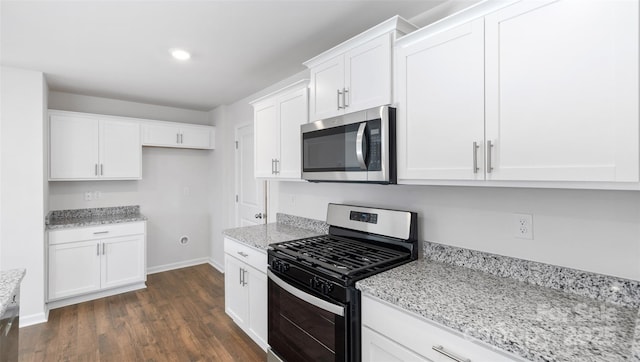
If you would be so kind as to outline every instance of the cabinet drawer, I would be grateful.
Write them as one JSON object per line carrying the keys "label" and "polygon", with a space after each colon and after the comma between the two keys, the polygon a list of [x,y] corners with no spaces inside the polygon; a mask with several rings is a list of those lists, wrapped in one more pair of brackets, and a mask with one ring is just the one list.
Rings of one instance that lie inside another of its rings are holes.
{"label": "cabinet drawer", "polygon": [[74,228],[55,230],[49,231],[49,245],[79,241],[93,240],[109,238],[129,235],[144,234],[145,232],[145,222],[134,222],[130,223],[110,224],[104,225],[78,228]]}
{"label": "cabinet drawer", "polygon": [[462,334],[445,327],[439,326],[420,317],[401,310],[382,301],[363,295],[362,300],[362,324],[409,349],[430,360],[439,361],[451,361],[432,348],[439,346],[447,352],[472,361],[500,362],[513,361],[525,361],[518,357],[479,341],[462,336]]}
{"label": "cabinet drawer", "polygon": [[248,264],[261,272],[266,273],[267,269],[267,256],[266,252],[252,247],[237,241],[225,237],[224,242],[224,252]]}

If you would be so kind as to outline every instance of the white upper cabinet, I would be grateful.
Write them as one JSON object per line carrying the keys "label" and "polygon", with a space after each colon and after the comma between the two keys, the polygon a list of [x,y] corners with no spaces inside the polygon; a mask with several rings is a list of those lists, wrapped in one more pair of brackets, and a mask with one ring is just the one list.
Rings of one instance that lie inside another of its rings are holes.
{"label": "white upper cabinet", "polygon": [[275,97],[266,99],[254,104],[254,155],[254,175],[259,178],[270,177],[275,177],[275,162],[278,152],[278,135],[279,131],[277,113],[277,100]]}
{"label": "white upper cabinet", "polygon": [[101,139],[100,146],[101,164],[100,177],[105,178],[115,179],[122,178],[141,178],[141,159],[140,126],[136,123],[123,121],[105,120],[100,123],[100,131]]}
{"label": "white upper cabinet", "polygon": [[123,179],[141,179],[141,156],[140,127],[138,123],[119,121],[111,119],[107,116],[92,115],[70,112],[50,111],[50,180],[81,180],[104,179],[114,180]]}
{"label": "white upper cabinet", "polygon": [[254,108],[254,138],[255,166],[254,171],[255,177],[262,178],[297,180],[301,178],[301,135],[300,126],[308,122],[308,80],[302,80],[276,92],[259,99],[251,103]]}
{"label": "white upper cabinet", "polygon": [[494,145],[490,158],[493,169],[486,177],[490,180],[597,181],[635,182],[639,181],[638,44],[638,1],[592,1],[564,0],[560,1],[542,1],[517,3],[486,17],[486,136]]}
{"label": "white upper cabinet", "polygon": [[215,149],[215,127],[209,126],[197,125],[158,121],[143,121],[142,126],[143,131],[142,146],[148,146],[178,148]]}
{"label": "white upper cabinet", "polygon": [[397,80],[397,95],[400,105],[397,110],[398,178],[406,180],[419,179],[482,180],[484,176],[482,148],[484,141],[484,24],[481,18],[398,49]]}
{"label": "white upper cabinet", "polygon": [[542,0],[505,3],[485,3],[399,39],[396,43],[396,57],[398,156],[398,183],[413,184],[473,184],[501,186],[638,189],[640,157],[638,50],[638,1],[592,1],[564,0],[550,1]]}
{"label": "white upper cabinet", "polygon": [[310,120],[314,121],[392,103],[392,42],[396,37],[412,31],[417,28],[400,17],[396,16],[337,46],[304,63],[310,70]]}

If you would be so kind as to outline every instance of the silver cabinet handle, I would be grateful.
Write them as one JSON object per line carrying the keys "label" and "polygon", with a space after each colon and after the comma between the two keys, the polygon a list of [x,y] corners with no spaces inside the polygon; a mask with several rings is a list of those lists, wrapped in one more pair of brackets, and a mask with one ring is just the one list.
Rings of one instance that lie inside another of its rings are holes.
{"label": "silver cabinet handle", "polygon": [[344,107],[340,105],[340,99],[342,94],[343,96],[343,92],[338,89],[337,92],[337,109],[339,110],[344,108]]}
{"label": "silver cabinet handle", "polygon": [[466,358],[458,356],[450,352],[445,350],[442,346],[438,345],[432,347],[433,350],[457,362],[471,362],[471,359]]}
{"label": "silver cabinet handle", "polygon": [[109,231],[101,231],[97,232],[93,232],[94,235],[105,234],[109,233]]}
{"label": "silver cabinet handle", "polygon": [[180,143],[183,144],[184,143],[183,140],[184,135],[181,133],[180,136]]}
{"label": "silver cabinet handle", "polygon": [[242,268],[239,268],[239,283],[241,286],[243,282],[242,279],[243,277]]}
{"label": "silver cabinet handle", "polygon": [[105,255],[106,255],[106,248],[105,250],[106,245],[104,242],[102,245],[102,254]]}
{"label": "silver cabinet handle", "polygon": [[243,257],[247,257],[249,255],[246,253],[238,251],[237,254],[238,254]]}
{"label": "silver cabinet handle", "polygon": [[491,173],[493,169],[492,164],[492,149],[494,146],[491,141],[492,140],[487,140],[487,147],[486,151],[487,163],[486,171],[487,173]]}
{"label": "silver cabinet handle", "polygon": [[97,248],[97,256],[101,255],[100,254],[100,243],[98,243],[96,244]]}
{"label": "silver cabinet handle", "polygon": [[343,93],[343,102],[344,108],[345,108],[349,107],[349,103],[347,103],[348,96],[349,92],[349,90],[348,88],[344,88]]}
{"label": "silver cabinet handle", "polygon": [[101,176],[104,175],[103,170],[103,165],[101,162],[100,167],[100,174]]}
{"label": "silver cabinet handle", "polygon": [[272,166],[271,170],[271,174],[275,174],[275,159],[272,159],[271,162],[272,162],[271,166]]}
{"label": "silver cabinet handle", "polygon": [[364,122],[359,125],[357,133],[356,140],[356,156],[360,166],[360,170],[366,170],[367,168],[365,160],[365,152],[364,150],[366,141],[365,132],[367,124]]}
{"label": "silver cabinet handle", "polygon": [[279,174],[279,161],[280,163],[279,159],[275,159],[275,173],[276,175]]}
{"label": "silver cabinet handle", "polygon": [[478,143],[474,141],[473,144],[473,173],[478,173],[479,169],[477,161],[477,152],[479,147]]}
{"label": "silver cabinet handle", "polygon": [[243,268],[242,272],[243,276],[242,278],[243,282],[242,286],[246,286],[248,283],[246,279],[246,274],[247,270]]}

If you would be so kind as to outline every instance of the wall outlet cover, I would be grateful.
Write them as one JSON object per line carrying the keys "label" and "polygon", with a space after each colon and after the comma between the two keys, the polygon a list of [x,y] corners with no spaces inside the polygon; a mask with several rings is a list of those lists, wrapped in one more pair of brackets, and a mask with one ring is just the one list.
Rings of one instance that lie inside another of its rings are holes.
{"label": "wall outlet cover", "polygon": [[514,236],[517,238],[524,239],[533,240],[533,216],[530,214],[514,214],[513,224],[514,230]]}

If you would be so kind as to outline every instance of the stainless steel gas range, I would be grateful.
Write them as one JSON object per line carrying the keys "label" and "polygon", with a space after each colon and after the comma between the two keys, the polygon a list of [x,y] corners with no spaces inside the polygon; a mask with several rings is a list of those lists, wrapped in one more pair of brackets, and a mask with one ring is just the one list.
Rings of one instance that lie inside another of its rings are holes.
{"label": "stainless steel gas range", "polygon": [[268,342],[269,346],[268,361],[360,361],[361,342],[360,337],[360,292],[354,287],[357,281],[375,274],[417,259],[417,214],[412,212],[336,204],[328,204],[327,222],[330,226],[328,235],[284,242],[270,245],[268,252]]}

